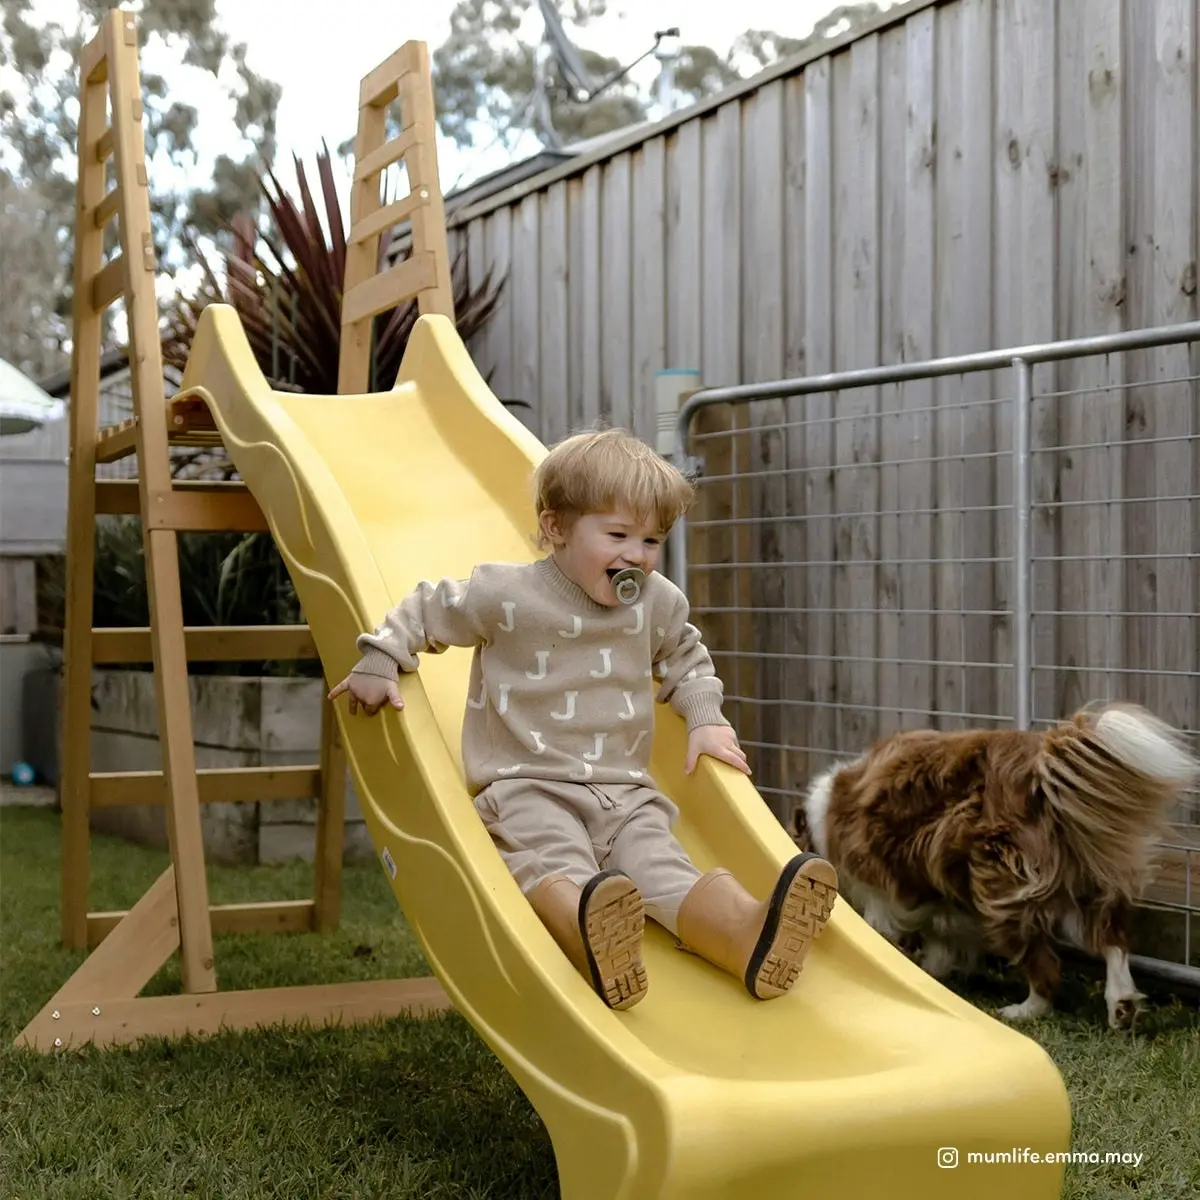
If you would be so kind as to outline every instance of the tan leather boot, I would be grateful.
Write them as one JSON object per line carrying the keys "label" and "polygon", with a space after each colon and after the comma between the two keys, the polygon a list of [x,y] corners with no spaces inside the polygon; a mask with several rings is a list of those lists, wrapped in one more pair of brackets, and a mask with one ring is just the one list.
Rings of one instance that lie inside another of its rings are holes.
{"label": "tan leather boot", "polygon": [[757,902],[725,868],[706,873],[695,883],[681,905],[677,919],[678,937],[684,946],[741,979],[752,996],[763,1000],[785,995],[797,978],[814,940],[819,936],[832,910],[837,893],[837,876],[834,867],[816,854],[803,853],[788,862],[767,899]]}
{"label": "tan leather boot", "polygon": [[630,878],[622,872],[609,869],[594,876],[582,889],[564,876],[551,876],[539,882],[527,895],[531,905],[573,965],[587,978],[609,1008],[627,1009],[641,1000],[649,987],[640,949],[645,924],[643,899]]}

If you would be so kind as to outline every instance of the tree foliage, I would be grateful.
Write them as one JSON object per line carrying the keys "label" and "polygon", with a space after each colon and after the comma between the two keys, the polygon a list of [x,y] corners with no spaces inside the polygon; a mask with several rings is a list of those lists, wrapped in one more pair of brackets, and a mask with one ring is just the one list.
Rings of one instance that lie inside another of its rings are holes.
{"label": "tree foliage", "polygon": [[[458,0],[451,14],[449,37],[433,54],[437,114],[441,131],[464,149],[478,142],[481,128],[502,139],[532,129],[544,136],[534,115],[540,92],[552,126],[564,143],[587,139],[649,118],[655,109],[651,95],[628,74],[585,103],[580,101],[551,61],[548,71],[539,74],[539,54],[545,63],[546,48],[539,45],[544,29],[536,0]],[[807,37],[798,39],[763,30],[748,29],[724,55],[704,45],[684,45],[675,64],[674,89],[679,105],[703,100],[780,59],[799,53],[836,32],[857,29],[881,11],[876,3],[869,2],[839,6],[819,21]],[[599,83],[614,77],[651,46],[631,43],[622,61],[587,48],[588,25],[606,13],[607,0],[559,0],[558,11],[588,73]]]}
{"label": "tree foliage", "polygon": [[[14,261],[0,256],[0,283],[7,295],[0,318],[0,355],[37,375],[61,364],[69,334],[74,223],[79,54],[118,0],[78,0],[71,24],[40,21],[31,0],[4,0],[0,25],[0,245],[7,247],[30,232],[30,210],[41,213],[32,230],[37,246]],[[176,261],[182,230],[215,234],[239,211],[256,211],[260,196],[255,167],[273,161],[279,86],[257,75],[247,64],[245,44],[232,44],[219,24],[215,0],[155,0],[139,3],[122,4],[138,15],[144,115],[152,213],[159,260],[168,271]],[[217,157],[213,169],[197,182],[196,134],[204,118],[195,106],[177,100],[167,79],[188,71],[210,77],[223,97],[226,118],[236,126],[242,140]],[[13,287],[30,291],[29,307],[11,302]]]}

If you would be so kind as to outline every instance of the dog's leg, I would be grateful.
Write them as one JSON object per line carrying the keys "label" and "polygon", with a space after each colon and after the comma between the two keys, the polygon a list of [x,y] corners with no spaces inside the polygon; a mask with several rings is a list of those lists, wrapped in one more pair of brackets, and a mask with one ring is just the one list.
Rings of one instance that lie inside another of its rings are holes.
{"label": "dog's leg", "polygon": [[1110,944],[1104,950],[1107,972],[1105,991],[1109,1027],[1114,1030],[1128,1030],[1132,1028],[1137,1015],[1141,1010],[1146,996],[1135,988],[1129,966],[1129,957],[1126,948]]}
{"label": "dog's leg", "polygon": [[937,937],[928,937],[924,942],[918,960],[920,967],[934,978],[939,980],[946,979],[960,963],[960,955],[951,944]]}
{"label": "dog's leg", "polygon": [[1132,1028],[1146,998],[1135,986],[1129,966],[1128,905],[1118,902],[1091,907],[1091,915],[1084,918],[1086,947],[1103,955],[1106,965],[1105,997],[1109,1027],[1114,1030],[1128,1030]]}
{"label": "dog's leg", "polygon": [[1002,1007],[998,1011],[999,1017],[1016,1022],[1034,1019],[1047,1015],[1052,1011],[1053,1005],[1051,1000],[1041,995],[1031,986],[1029,994],[1023,1002]]}
{"label": "dog's leg", "polygon": [[1007,1020],[1020,1021],[1038,1018],[1049,1014],[1053,1008],[1053,995],[1061,976],[1060,961],[1049,940],[1039,931],[1035,931],[1028,943],[1014,943],[1012,939],[1020,935],[1016,930],[1011,930],[1006,945],[1002,941],[994,943],[1001,952],[1024,968],[1029,982],[1029,995],[1020,1003],[1002,1007],[997,1015]]}

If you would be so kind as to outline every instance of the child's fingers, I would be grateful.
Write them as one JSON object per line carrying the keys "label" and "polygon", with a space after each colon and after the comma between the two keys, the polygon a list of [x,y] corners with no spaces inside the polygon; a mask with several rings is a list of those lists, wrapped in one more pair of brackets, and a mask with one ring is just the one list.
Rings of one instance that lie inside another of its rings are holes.
{"label": "child's fingers", "polygon": [[399,710],[404,707],[404,702],[397,683],[393,682],[388,684],[387,695],[387,699],[395,709]]}
{"label": "child's fingers", "polygon": [[732,747],[730,748],[722,748],[721,758],[726,762],[740,770],[747,775],[752,774],[745,754],[741,751],[740,747]]}
{"label": "child's fingers", "polygon": [[330,701],[336,700],[336,698],[348,690],[349,686],[349,679],[347,678],[341,681],[330,690],[327,697]]}

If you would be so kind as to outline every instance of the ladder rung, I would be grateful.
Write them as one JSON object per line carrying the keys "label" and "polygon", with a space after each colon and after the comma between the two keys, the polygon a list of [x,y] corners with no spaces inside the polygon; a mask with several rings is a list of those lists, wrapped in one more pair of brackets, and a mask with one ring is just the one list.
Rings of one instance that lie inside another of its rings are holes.
{"label": "ladder rung", "polygon": [[93,309],[98,313],[103,311],[124,292],[126,277],[126,265],[124,252],[115,257],[93,277],[91,287],[91,298]]}
{"label": "ladder rung", "polygon": [[366,180],[403,158],[417,143],[417,136],[415,128],[410,128],[364,156],[356,165],[353,178],[356,183]]}
{"label": "ladder rung", "polygon": [[[135,515],[140,512],[139,479],[135,477],[127,479],[99,479],[95,481],[97,515]],[[225,497],[249,495],[246,485],[239,481],[194,480],[175,480],[173,486],[175,493],[202,493]]]}
{"label": "ladder rung", "polygon": [[95,160],[102,163],[114,152],[114,133],[110,126],[98,137],[95,143]]}
{"label": "ladder rung", "polygon": [[99,432],[96,448],[96,463],[111,463],[136,452],[136,419],[130,418],[117,425],[104,428]]}
{"label": "ladder rung", "polygon": [[436,278],[435,255],[431,252],[413,254],[403,262],[352,287],[343,297],[342,326],[346,327],[410,300],[426,289],[434,286]]}
{"label": "ladder rung", "polygon": [[[320,767],[315,765],[198,769],[196,775],[200,803],[222,802],[243,803],[318,798],[320,789]],[[90,773],[90,805],[92,809],[134,806],[163,806],[167,797],[162,771],[137,771],[132,772]]]}
{"label": "ladder rung", "polygon": [[[308,625],[184,627],[186,657],[192,662],[283,661],[316,659],[318,653]],[[150,629],[143,627],[118,628],[98,627],[92,630],[92,659],[94,664],[115,664],[146,663],[152,660]]]}
{"label": "ladder rung", "polygon": [[[264,932],[308,932],[315,929],[315,901],[303,900],[262,902],[208,907],[211,927],[213,934],[242,934]],[[127,914],[122,911],[89,913],[87,917],[88,949],[94,949],[119,923]]]}
{"label": "ladder rung", "polygon": [[100,67],[107,67],[107,49],[105,32],[103,27],[80,52],[80,72],[82,79],[88,83],[98,84],[104,82],[108,72],[100,73]]}
{"label": "ladder rung", "polygon": [[418,208],[429,203],[429,188],[422,187],[411,192],[400,200],[380,209],[357,222],[352,227],[349,240],[351,244],[359,244],[399,224],[410,216]]}
{"label": "ladder rung", "polygon": [[115,186],[107,192],[103,199],[94,209],[92,213],[92,218],[94,225],[97,229],[102,229],[115,214],[119,205],[121,197],[121,190],[119,186]]}
{"label": "ladder rung", "polygon": [[[179,481],[154,509],[149,522],[153,528],[184,531],[235,532],[269,532],[269,524],[253,496],[241,482],[217,483],[205,481]],[[96,515],[140,515],[139,481],[135,479],[97,479],[96,484]]]}
{"label": "ladder rung", "polygon": [[[387,59],[363,78],[360,87],[360,107],[379,106],[390,103],[398,93],[398,83],[402,77],[419,69],[419,51],[416,43],[407,42]],[[404,113],[404,119],[408,121],[408,115]]]}

